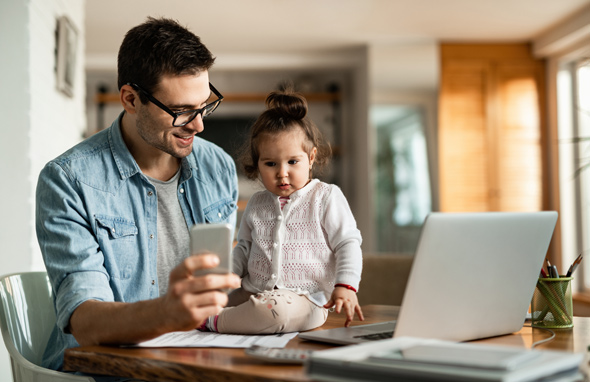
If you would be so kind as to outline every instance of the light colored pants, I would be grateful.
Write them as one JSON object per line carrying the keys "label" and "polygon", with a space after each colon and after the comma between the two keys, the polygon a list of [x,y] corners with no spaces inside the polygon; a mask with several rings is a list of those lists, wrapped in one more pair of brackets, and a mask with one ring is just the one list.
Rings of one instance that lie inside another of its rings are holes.
{"label": "light colored pants", "polygon": [[217,331],[221,333],[244,334],[268,334],[311,330],[324,324],[328,315],[328,310],[311,302],[307,297],[288,290],[276,289],[256,294],[251,293],[240,288],[230,292],[228,306],[222,310],[217,319]]}

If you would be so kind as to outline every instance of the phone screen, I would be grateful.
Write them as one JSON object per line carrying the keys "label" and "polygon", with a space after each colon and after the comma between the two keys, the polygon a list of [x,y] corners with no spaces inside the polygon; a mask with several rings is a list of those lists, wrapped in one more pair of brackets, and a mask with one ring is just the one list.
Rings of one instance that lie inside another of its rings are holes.
{"label": "phone screen", "polygon": [[202,275],[211,273],[224,274],[231,273],[232,257],[231,259],[232,245],[232,227],[228,224],[196,224],[190,229],[191,255],[206,253],[211,253],[215,254],[219,257],[220,263],[216,268],[198,270],[194,275]]}

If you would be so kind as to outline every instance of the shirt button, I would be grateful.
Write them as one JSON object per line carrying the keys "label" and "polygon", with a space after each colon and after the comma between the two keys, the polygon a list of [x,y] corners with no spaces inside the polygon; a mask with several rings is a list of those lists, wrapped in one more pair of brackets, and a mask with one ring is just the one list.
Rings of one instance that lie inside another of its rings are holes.
{"label": "shirt button", "polygon": [[112,227],[111,232],[114,233],[116,232],[114,227],[113,229]]}
{"label": "shirt button", "polygon": [[276,274],[272,274],[271,277],[272,279],[276,279],[277,275],[276,277]]}
{"label": "shirt button", "polygon": [[218,216],[220,219],[222,216],[222,215],[219,211]]}
{"label": "shirt button", "polygon": [[278,221],[282,221],[283,220],[283,216],[281,215],[280,214],[277,218]]}
{"label": "shirt button", "polygon": [[155,280],[152,280],[151,283],[153,285],[155,285]]}
{"label": "shirt button", "polygon": [[184,189],[182,187],[179,191],[181,194],[184,193]]}
{"label": "shirt button", "polygon": [[152,191],[148,191],[147,195],[151,197],[153,194],[153,192]]}
{"label": "shirt button", "polygon": [[275,248],[279,245],[275,242],[273,244],[274,249]]}
{"label": "shirt button", "polygon": [[153,233],[152,235],[151,233],[149,237],[151,238],[149,239],[151,239],[155,238],[154,237]]}

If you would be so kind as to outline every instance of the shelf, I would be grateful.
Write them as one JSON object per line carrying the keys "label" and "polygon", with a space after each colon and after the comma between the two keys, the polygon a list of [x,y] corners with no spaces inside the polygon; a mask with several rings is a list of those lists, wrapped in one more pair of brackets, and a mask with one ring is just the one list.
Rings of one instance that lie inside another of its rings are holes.
{"label": "shelf", "polygon": [[[268,93],[229,93],[224,96],[223,102],[265,102]],[[306,98],[308,102],[339,102],[341,99],[341,93],[324,92],[322,93],[301,93]],[[120,98],[119,93],[107,93],[99,94],[101,93],[95,95],[95,103],[99,104],[112,103],[120,103]]]}
{"label": "shelf", "polygon": [[[224,102],[265,102],[268,95],[267,93],[230,93],[224,96]],[[301,93],[307,100],[309,102],[336,102],[340,101],[340,93]]]}

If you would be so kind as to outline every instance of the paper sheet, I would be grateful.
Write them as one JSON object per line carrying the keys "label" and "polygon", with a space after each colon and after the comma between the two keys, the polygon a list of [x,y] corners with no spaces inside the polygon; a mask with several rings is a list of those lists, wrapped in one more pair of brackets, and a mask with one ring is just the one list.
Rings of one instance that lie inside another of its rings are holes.
{"label": "paper sheet", "polygon": [[202,332],[198,330],[194,330],[186,332],[174,332],[168,333],[154,339],[140,343],[134,346],[141,347],[212,347],[235,348],[248,348],[253,345],[277,348],[284,348],[288,342],[298,334],[297,332],[272,335],[244,335],[224,334],[209,332]]}

